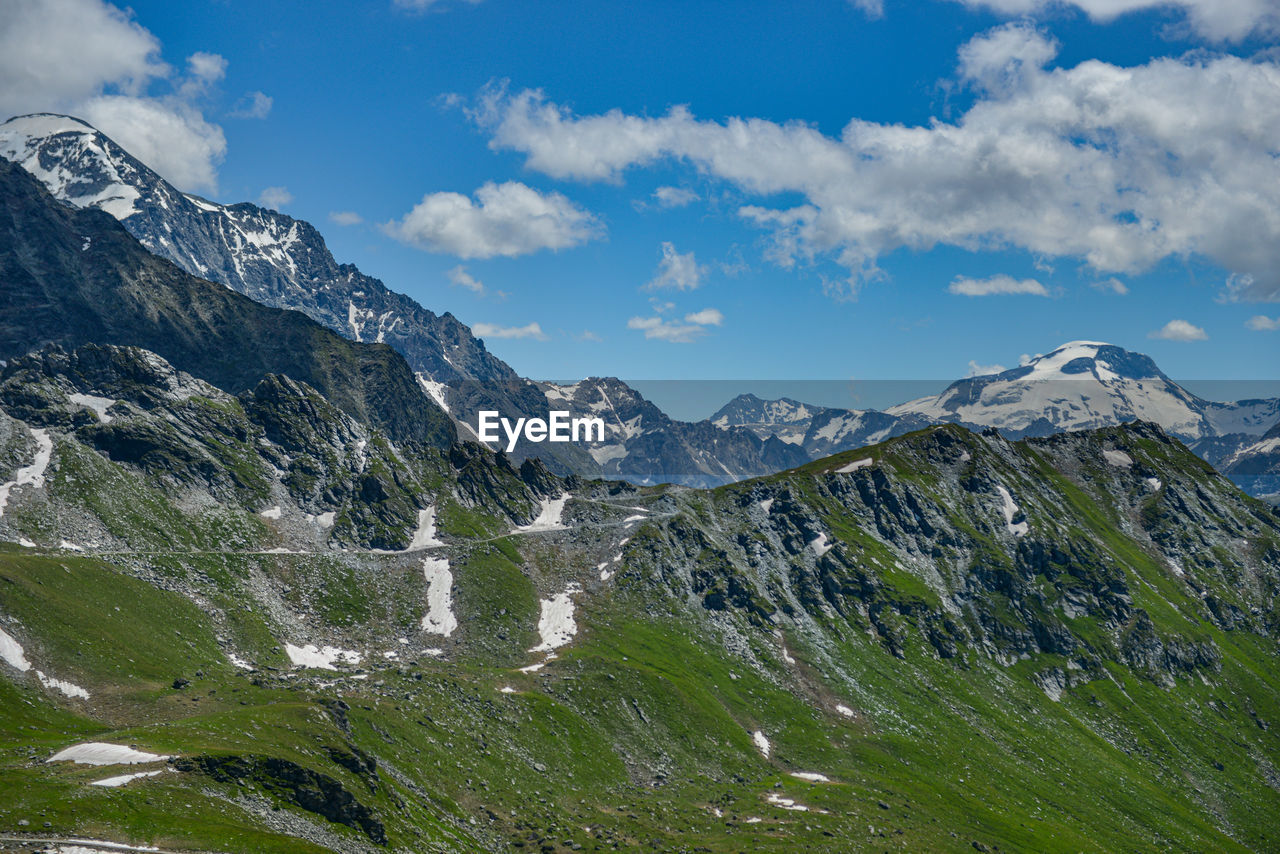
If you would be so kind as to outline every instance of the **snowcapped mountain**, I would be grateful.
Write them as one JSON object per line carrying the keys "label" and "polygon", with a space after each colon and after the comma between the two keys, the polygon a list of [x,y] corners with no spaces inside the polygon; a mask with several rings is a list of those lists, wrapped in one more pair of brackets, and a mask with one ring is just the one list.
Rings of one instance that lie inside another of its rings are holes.
{"label": "snowcapped mountain", "polygon": [[782,441],[801,447],[809,459],[814,460],[842,451],[880,442],[929,425],[936,422],[924,416],[910,415],[901,417],[874,410],[849,410],[811,405],[787,398],[767,401],[750,394],[743,394],[733,399],[710,418],[710,423],[722,429],[737,425],[750,430],[763,440],[775,436]]}
{"label": "snowcapped mountain", "polygon": [[1075,341],[1062,345],[1016,369],[957,381],[940,394],[891,407],[887,412],[897,415],[920,415],[938,421],[993,427],[1014,436],[1039,435],[1066,430],[1089,429],[1137,420],[1150,421],[1183,438],[1196,440],[1231,432],[1262,432],[1280,412],[1280,401],[1248,401],[1241,404],[1221,404],[1202,400],[1167,378],[1149,357],[1101,342]]}
{"label": "snowcapped mountain", "polygon": [[813,406],[788,398],[773,400],[764,400],[753,394],[741,394],[732,400],[708,419],[715,426],[722,429],[734,426],[746,427],[763,439],[773,434],[783,441],[793,444],[802,444],[805,434],[816,415],[825,411],[824,407]]}
{"label": "snowcapped mountain", "polygon": [[183,193],[99,131],[77,118],[42,114],[12,118],[0,126],[0,156],[16,162],[38,178],[58,198],[80,208],[97,207],[119,220],[146,248],[196,276],[220,283],[265,305],[299,311],[353,341],[386,343],[404,355],[426,391],[462,424],[475,423],[474,412],[481,407],[532,415],[546,408],[540,391],[494,355],[452,314],[437,315],[350,265],[337,263],[312,224],[248,203],[224,205]]}
{"label": "snowcapped mountain", "polygon": [[1152,421],[1187,442],[1233,434],[1260,435],[1280,417],[1280,400],[1251,400],[1234,403],[1210,402],[1195,396],[1169,379],[1149,357],[1101,342],[1077,341],[1062,345],[1020,367],[1002,373],[961,379],[936,396],[924,398],[888,408],[889,415],[918,415],[937,421],[996,428],[1011,436],[1035,436],[1067,430],[1092,429],[1137,420]]}
{"label": "snowcapped mountain", "polygon": [[591,378],[569,385],[541,383],[550,408],[570,411],[576,416],[599,417],[606,423],[605,441],[588,443],[588,452],[603,475],[643,483],[667,481],[692,486],[716,485],[787,469],[809,461],[802,449],[772,436],[759,437],[750,429],[737,426],[715,427],[709,420],[694,423],[675,421],[632,388],[616,378]]}
{"label": "snowcapped mountain", "polygon": [[1248,493],[1273,501],[1280,500],[1280,422],[1277,422],[1261,439],[1240,449],[1225,459],[1219,467]]}

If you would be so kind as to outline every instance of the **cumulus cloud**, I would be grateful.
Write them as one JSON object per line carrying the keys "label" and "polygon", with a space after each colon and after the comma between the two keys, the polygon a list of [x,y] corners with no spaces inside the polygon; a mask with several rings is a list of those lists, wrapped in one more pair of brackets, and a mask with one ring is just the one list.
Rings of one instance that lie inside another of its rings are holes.
{"label": "cumulus cloud", "polygon": [[660,316],[670,305],[660,307],[654,306],[659,315],[650,317],[631,317],[626,325],[629,329],[643,331],[645,338],[666,341],[672,343],[690,343],[708,332],[708,326],[721,326],[725,318],[721,312],[713,308],[707,308],[685,315],[682,321],[676,318],[667,319]]}
{"label": "cumulus cloud", "polygon": [[472,326],[473,333],[479,338],[512,339],[523,339],[530,338],[540,341],[546,341],[550,338],[545,334],[537,322],[533,322],[524,326],[514,327],[504,327],[499,325],[487,323],[477,323]]}
{"label": "cumulus cloud", "polygon": [[674,208],[687,206],[699,198],[695,192],[684,188],[669,186],[660,186],[653,192],[652,197],[657,205],[663,208]]}
{"label": "cumulus cloud", "polygon": [[1186,342],[1200,341],[1207,340],[1208,336],[1203,328],[1198,327],[1182,319],[1175,319],[1170,321],[1163,327],[1148,334],[1148,338]]}
{"label": "cumulus cloud", "polygon": [[[84,118],[173,183],[185,190],[215,189],[217,169],[227,145],[221,128],[205,120],[198,103],[225,75],[226,60],[215,53],[197,52],[188,57],[185,70],[179,73],[161,59],[159,39],[135,21],[131,14],[101,0],[5,0],[2,9],[4,24],[0,28],[0,115],[47,111],[67,112]],[[167,87],[167,94],[155,97],[148,94],[153,85]]]}
{"label": "cumulus cloud", "polygon": [[519,182],[489,183],[476,190],[475,199],[455,192],[430,193],[401,220],[388,223],[383,227],[389,235],[407,244],[430,251],[452,254],[464,258],[514,257],[547,249],[558,250],[577,246],[603,235],[603,226],[595,216],[559,193],[542,193]]}
{"label": "cumulus cloud", "polygon": [[458,265],[447,271],[446,275],[452,286],[462,287],[478,295],[484,295],[486,291],[484,284],[467,272],[464,266]]}
{"label": "cumulus cloud", "polygon": [[[1057,47],[1051,39],[1026,24],[1009,24],[974,38],[961,50],[958,78],[976,91],[975,102],[957,121],[911,126],[851,120],[836,138],[809,124],[748,118],[702,121],[680,106],[661,116],[628,115],[619,110],[580,117],[533,89],[513,93],[498,85],[484,91],[471,114],[488,132],[492,149],[522,152],[528,167],[558,179],[618,182],[626,170],[668,161],[682,162],[755,198],[738,211],[744,219],[769,233],[768,258],[784,267],[830,257],[849,270],[849,291],[879,275],[878,256],[897,250],[926,251],[942,244],[972,250],[1019,249],[1041,258],[1082,260],[1099,276],[1137,274],[1168,258],[1202,257],[1235,274],[1231,299],[1280,300],[1280,64],[1231,56],[1162,58],[1128,68],[1090,59],[1072,68],[1050,68]],[[795,194],[803,201],[793,206],[767,206],[768,198]]]}
{"label": "cumulus cloud", "polygon": [[99,0],[6,0],[4,7],[5,26],[0,27],[0,111],[9,114],[53,109],[97,95],[108,85],[125,94],[139,94],[152,79],[169,75],[170,69],[160,58],[160,44],[155,36],[132,20],[132,15]]}
{"label": "cumulus cloud", "polygon": [[661,258],[656,276],[644,286],[646,290],[673,289],[682,290],[692,290],[700,286],[706,273],[706,267],[698,264],[693,251],[683,254],[678,253],[671,242],[662,242],[661,247]]}
{"label": "cumulus cloud", "polygon": [[279,210],[291,203],[294,198],[291,192],[285,186],[273,186],[263,189],[258,198],[258,204],[263,207],[275,210]]}
{"label": "cumulus cloud", "polygon": [[1109,278],[1091,283],[1091,287],[1099,291],[1108,292],[1123,296],[1129,294],[1129,289],[1126,284],[1114,276]]}
{"label": "cumulus cloud", "polygon": [[329,213],[328,218],[337,225],[346,226],[352,226],[362,224],[364,220],[361,215],[353,211],[335,211]]}
{"label": "cumulus cloud", "polygon": [[1206,39],[1219,42],[1237,42],[1251,35],[1267,36],[1280,32],[1280,11],[1273,0],[957,0],[968,7],[986,9],[1005,16],[1024,16],[1037,15],[1060,8],[1077,8],[1097,23],[1107,23],[1125,14],[1150,10],[1171,10],[1181,12],[1192,30]]}
{"label": "cumulus cloud", "polygon": [[236,104],[228,114],[231,118],[250,119],[264,119],[269,115],[274,103],[273,98],[260,91],[250,91],[238,100]]}
{"label": "cumulus cloud", "polygon": [[974,297],[996,295],[1030,295],[1046,297],[1050,295],[1045,286],[1035,279],[1018,280],[1003,273],[984,279],[976,279],[960,276],[956,277],[948,287],[948,291],[953,294]]}
{"label": "cumulus cloud", "polygon": [[968,364],[968,370],[966,377],[970,378],[980,376],[992,375],[1002,373],[1006,370],[1005,366],[999,364],[981,365],[974,360],[970,360]]}
{"label": "cumulus cloud", "polygon": [[1256,331],[1280,331],[1280,317],[1272,318],[1262,315],[1256,315],[1248,320],[1245,325],[1250,329]]}
{"label": "cumulus cloud", "polygon": [[80,116],[177,187],[184,190],[217,189],[217,168],[226,153],[226,139],[219,125],[208,122],[197,108],[174,99],[105,95],[90,99],[74,109]]}

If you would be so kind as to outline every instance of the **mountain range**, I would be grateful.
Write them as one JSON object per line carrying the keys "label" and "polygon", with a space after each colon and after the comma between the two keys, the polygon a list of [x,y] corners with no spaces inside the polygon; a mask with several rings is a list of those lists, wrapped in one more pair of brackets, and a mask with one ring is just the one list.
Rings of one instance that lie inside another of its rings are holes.
{"label": "mountain range", "polygon": [[[462,435],[471,435],[479,409],[493,409],[512,417],[544,417],[549,408],[567,408],[576,416],[608,413],[606,440],[588,445],[518,443],[511,456],[518,461],[536,455],[559,474],[710,486],[762,475],[939,423],[996,428],[1014,438],[1146,419],[1159,424],[1215,464],[1224,464],[1280,420],[1280,399],[1225,404],[1198,399],[1165,376],[1148,357],[1098,342],[1072,342],[1002,374],[960,380],[935,397],[903,403],[883,412],[820,407],[788,400],[765,402],[749,396],[738,397],[704,422],[690,423],[671,419],[619,379],[595,377],[570,385],[529,381],[492,354],[452,313],[436,314],[350,265],[337,263],[312,224],[248,203],[224,205],[181,192],[90,125],[71,117],[43,114],[13,118],[0,126],[0,156],[23,165],[57,197],[77,207],[102,209],[120,221],[146,248],[195,276],[220,283],[265,305],[298,311],[352,341],[385,343],[404,356],[424,392],[449,413]],[[1241,484],[1263,489],[1256,479],[1241,475]]]}
{"label": "mountain range", "polygon": [[[0,757],[0,845],[19,852],[303,852],[613,851],[1273,851],[1280,801],[1280,669],[1280,510],[1248,496],[1151,417],[1183,419],[1205,439],[1256,432],[1232,464],[1275,466],[1267,401],[1222,407],[1186,395],[1116,348],[1073,343],[1016,375],[965,381],[902,412],[852,412],[741,398],[711,421],[681,426],[616,379],[533,386],[542,400],[603,417],[625,438],[583,449],[594,465],[634,479],[693,463],[732,482],[710,489],[564,476],[470,442],[390,342],[353,341],[298,311],[267,306],[154,255],[104,209],[137,203],[122,182],[93,189],[94,205],[68,205],[23,167],[0,161]],[[1045,437],[1020,401],[1033,395],[1083,424]],[[872,443],[808,462],[806,457],[843,441]],[[1061,394],[1056,383],[1088,373],[1087,391]],[[970,419],[999,417],[1002,429],[973,430]]]}

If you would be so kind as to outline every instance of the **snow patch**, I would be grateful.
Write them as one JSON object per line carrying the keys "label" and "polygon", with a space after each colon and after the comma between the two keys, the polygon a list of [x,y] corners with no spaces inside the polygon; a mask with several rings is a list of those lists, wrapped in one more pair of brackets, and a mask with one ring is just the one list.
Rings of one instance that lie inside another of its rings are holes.
{"label": "snow patch", "polygon": [[43,429],[33,429],[31,432],[37,443],[37,450],[32,464],[18,469],[13,480],[0,485],[0,517],[2,517],[7,506],[11,490],[18,487],[29,486],[40,488],[44,486],[44,476],[52,456],[53,442],[47,431]]}
{"label": "snow patch", "polygon": [[62,538],[59,544],[59,548],[72,551],[83,552],[85,548],[75,543]]}
{"label": "snow patch", "polygon": [[757,730],[752,733],[752,738],[757,748],[766,759],[770,756],[771,746],[769,740],[762,731]]}
{"label": "snow patch", "polygon": [[766,515],[770,513],[775,500],[773,497],[762,500],[757,504]]}
{"label": "snow patch", "polygon": [[766,801],[771,804],[787,810],[798,811],[809,811],[809,807],[798,803],[792,799],[783,797],[775,792],[771,792],[766,796]]}
{"label": "snow patch", "polygon": [[35,674],[44,687],[58,691],[68,697],[80,699],[89,699],[90,695],[88,691],[73,683],[48,676],[38,669]]}
{"label": "snow patch", "polygon": [[516,692],[516,689],[510,686],[502,686],[499,691],[504,694],[511,694]]}
{"label": "snow patch", "polygon": [[809,544],[819,558],[824,555],[833,548],[833,544],[829,544],[829,539],[827,533],[820,533]]}
{"label": "snow patch", "polygon": [[281,518],[282,510],[278,504],[272,507],[262,511],[259,514],[261,517],[274,520],[278,520]]}
{"label": "snow patch", "polygon": [[427,597],[428,609],[422,620],[421,627],[424,631],[448,637],[458,626],[458,622],[452,610],[452,598],[451,594],[452,576],[448,560],[443,558],[426,558],[423,563],[423,572],[428,585]]}
{"label": "snow patch", "polygon": [[92,782],[90,785],[113,788],[120,787],[136,779],[156,776],[162,774],[164,770],[158,770],[154,771],[140,772],[130,774],[115,776]]}
{"label": "snow patch", "polygon": [[638,514],[627,517],[623,521],[623,523],[627,523],[646,520],[647,516],[643,514]]}
{"label": "snow patch", "polygon": [[286,653],[292,664],[296,666],[333,670],[338,670],[334,662],[341,662],[356,665],[363,659],[360,653],[342,649],[327,645],[319,649],[315,644],[307,644],[301,647],[286,643],[285,648]]}
{"label": "snow patch", "polygon": [[417,381],[424,391],[446,414],[450,413],[446,395],[449,387],[445,383],[428,379],[426,374],[420,372],[416,374]]}
{"label": "snow patch", "polygon": [[1159,491],[1163,485],[1161,479],[1154,477],[1149,477],[1145,479],[1146,485],[1153,491]]}
{"label": "snow patch", "polygon": [[836,473],[850,473],[864,467],[870,466],[874,464],[874,459],[870,457],[866,457],[854,461],[843,467],[836,469]]}
{"label": "snow patch", "polygon": [[568,643],[578,630],[573,616],[574,606],[571,597],[581,591],[581,587],[576,583],[570,583],[564,591],[550,599],[540,600],[541,611],[538,626],[541,642],[529,650],[530,652],[551,651]]}
{"label": "snow patch", "polygon": [[1018,536],[1025,536],[1029,531],[1029,525],[1025,520],[1015,524],[1013,520],[1020,510],[1008,490],[1002,485],[997,485],[996,489],[1002,498],[1002,511],[1004,516],[1006,528],[1011,535]]}
{"label": "snow patch", "polygon": [[790,772],[789,776],[806,781],[818,783],[826,783],[831,782],[829,778],[822,774],[813,772]]}
{"label": "snow patch", "polygon": [[848,718],[853,718],[855,715],[853,709],[842,704],[837,704],[835,708],[838,713]]}
{"label": "snow patch", "polygon": [[1103,455],[1107,463],[1113,467],[1128,469],[1133,465],[1133,460],[1125,451],[1107,449],[1103,451]]}
{"label": "snow patch", "polygon": [[24,649],[14,638],[2,629],[0,629],[0,657],[12,667],[24,673],[32,668],[32,664],[25,658]]}
{"label": "snow patch", "polygon": [[234,653],[228,653],[227,657],[230,663],[237,668],[245,670],[253,670],[254,666],[246,660],[241,658]]}
{"label": "snow patch", "polygon": [[415,551],[427,548],[440,547],[446,545],[436,537],[436,511],[434,505],[425,509],[418,511],[418,519],[417,528],[406,551]]}
{"label": "snow patch", "polygon": [[516,531],[528,533],[533,532],[562,530],[566,527],[561,520],[566,503],[572,496],[567,492],[555,499],[541,499],[539,514],[530,524],[516,528]]}
{"label": "snow patch", "polygon": [[328,511],[312,517],[311,521],[319,527],[323,529],[331,528],[334,524],[336,516],[335,511]]}
{"label": "snow patch", "polygon": [[101,424],[108,424],[113,420],[113,416],[108,415],[106,410],[116,403],[115,399],[98,396],[76,393],[67,395],[72,402],[93,410],[97,415]]}
{"label": "snow patch", "polygon": [[50,757],[46,762],[50,763],[64,761],[95,766],[143,764],[164,761],[172,757],[136,750],[127,746],[98,742],[89,742],[68,747]]}

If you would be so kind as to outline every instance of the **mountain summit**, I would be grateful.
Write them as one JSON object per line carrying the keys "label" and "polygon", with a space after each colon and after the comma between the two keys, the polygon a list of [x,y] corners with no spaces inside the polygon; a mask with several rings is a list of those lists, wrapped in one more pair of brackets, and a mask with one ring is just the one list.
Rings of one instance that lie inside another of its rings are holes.
{"label": "mountain summit", "polygon": [[1009,371],[958,380],[936,397],[927,397],[889,408],[893,415],[922,415],[933,420],[996,428],[1016,436],[1044,435],[1065,430],[1090,429],[1138,420],[1151,421],[1189,442],[1229,434],[1262,434],[1280,415],[1280,400],[1254,400],[1228,404],[1203,400],[1169,379],[1148,356],[1102,342],[1072,341]]}

